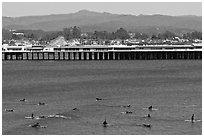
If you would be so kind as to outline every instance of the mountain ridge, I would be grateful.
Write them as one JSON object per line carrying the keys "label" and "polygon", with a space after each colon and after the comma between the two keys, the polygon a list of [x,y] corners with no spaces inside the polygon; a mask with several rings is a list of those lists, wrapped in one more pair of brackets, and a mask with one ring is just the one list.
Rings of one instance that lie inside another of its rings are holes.
{"label": "mountain ridge", "polygon": [[157,14],[151,15],[141,15],[135,16],[137,15],[118,14],[114,14],[106,12],[98,12],[86,10],[81,10],[75,13],[63,14],[55,14],[35,16],[10,17],[2,16],[2,28],[5,29],[34,29],[32,30],[40,29],[44,31],[57,31],[61,30],[66,27],[79,26],[83,32],[92,31],[98,30],[113,31],[121,27],[127,29],[128,31],[141,29],[141,27],[148,28],[160,27],[167,28],[172,27],[172,28],[190,31],[196,30],[197,31],[202,31],[202,16],[190,15],[174,16]]}
{"label": "mountain ridge", "polygon": [[185,16],[196,17],[203,17],[201,16],[188,14],[186,15],[181,15],[175,16],[171,15],[159,14],[149,14],[151,15],[147,14],[141,14],[137,15],[129,14],[116,14],[108,12],[100,12],[92,11],[84,9],[80,10],[76,12],[70,13],[56,14],[55,13],[40,15],[36,15],[22,16],[13,17],[5,16],[1,16],[3,17],[12,18],[27,17],[32,17],[45,16],[60,15],[74,14],[78,13],[82,13],[86,12],[87,13],[92,13],[90,12],[95,13],[103,13],[117,15],[125,15],[140,16],[154,16],[152,15],[158,16],[156,15],[161,16],[159,15],[163,16],[167,16],[180,17],[184,16],[185,18]]}

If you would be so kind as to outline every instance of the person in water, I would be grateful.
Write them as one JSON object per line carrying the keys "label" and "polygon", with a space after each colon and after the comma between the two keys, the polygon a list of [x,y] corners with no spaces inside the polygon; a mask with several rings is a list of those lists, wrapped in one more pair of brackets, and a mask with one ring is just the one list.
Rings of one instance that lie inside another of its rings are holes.
{"label": "person in water", "polygon": [[128,103],[127,107],[131,107],[130,103],[129,105]]}
{"label": "person in water", "polygon": [[132,114],[134,112],[130,111],[125,111],[126,114]]}
{"label": "person in water", "polygon": [[71,109],[73,110],[80,111],[78,110],[80,109],[76,108]]}
{"label": "person in water", "polygon": [[103,100],[102,98],[96,98],[96,101]]}
{"label": "person in water", "polygon": [[45,105],[45,103],[41,102],[39,102],[38,105]]}
{"label": "person in water", "polygon": [[108,123],[107,124],[106,118],[104,122],[103,121],[103,126],[106,127]]}
{"label": "person in water", "polygon": [[151,115],[149,114],[147,115],[145,115],[144,118],[151,118]]}
{"label": "person in water", "polygon": [[34,118],[34,114],[32,112],[31,116],[32,120]]}
{"label": "person in water", "polygon": [[191,118],[191,122],[194,123],[194,113]]}
{"label": "person in water", "polygon": [[40,125],[41,124],[37,123],[31,126],[32,127],[40,127]]}
{"label": "person in water", "polygon": [[12,109],[5,109],[6,112],[14,112],[14,110]]}
{"label": "person in water", "polygon": [[39,118],[46,118],[46,116],[44,115],[40,115]]}
{"label": "person in water", "polygon": [[123,105],[120,107],[131,107],[131,105],[129,104],[127,105]]}
{"label": "person in water", "polygon": [[24,98],[19,100],[25,102],[27,100]]}
{"label": "person in water", "polygon": [[142,124],[144,127],[151,128],[151,125],[149,124]]}
{"label": "person in water", "polygon": [[151,110],[153,109],[153,106],[149,106],[148,109]]}

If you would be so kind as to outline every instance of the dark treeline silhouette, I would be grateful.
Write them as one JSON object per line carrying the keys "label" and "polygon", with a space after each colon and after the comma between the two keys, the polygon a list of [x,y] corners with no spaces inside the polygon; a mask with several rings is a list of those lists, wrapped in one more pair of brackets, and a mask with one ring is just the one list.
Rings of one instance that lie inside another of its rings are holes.
{"label": "dark treeline silhouette", "polygon": [[8,30],[2,29],[2,40],[7,40],[12,39],[12,32],[11,32]]}
{"label": "dark treeline silhouette", "polygon": [[195,32],[183,34],[183,38],[188,39],[198,39],[202,40],[202,32],[201,32],[193,31]]}
{"label": "dark treeline silhouette", "polygon": [[149,38],[149,36],[145,33],[140,33],[136,32],[134,36],[134,38],[139,39],[143,39],[144,40]]}
{"label": "dark treeline silhouette", "polygon": [[128,33],[125,29],[121,28],[117,30],[116,31],[116,32],[99,31],[96,31],[93,33],[91,38],[94,39],[109,39],[107,40],[116,39],[122,39],[122,40],[130,38],[129,34]]}
{"label": "dark treeline silhouette", "polygon": [[58,37],[59,36],[63,36],[68,40],[78,38],[84,39],[111,40],[116,39],[120,39],[122,40],[132,38],[145,40],[148,39],[172,39],[176,37],[192,40],[193,39],[201,39],[202,41],[202,32],[196,32],[198,31],[190,32],[186,33],[181,36],[178,36],[172,32],[168,31],[166,31],[162,33],[157,34],[149,35],[145,33],[133,32],[135,34],[132,36],[130,36],[128,32],[123,28],[120,28],[118,29],[114,32],[100,31],[96,31],[92,32],[82,33],[80,28],[76,26],[68,28],[65,28],[61,31],[50,31],[46,32],[41,30],[19,30],[15,32],[25,33],[23,34],[25,35],[16,35],[12,32],[8,30],[3,29],[2,32],[2,36],[3,40],[16,39],[20,39],[24,38],[34,40],[45,41],[49,41]]}
{"label": "dark treeline silhouette", "polygon": [[65,28],[63,29],[63,33],[62,31],[64,37],[69,40],[70,39],[76,38],[80,38],[81,34],[81,31],[79,27],[73,26],[75,27]]}
{"label": "dark treeline silhouette", "polygon": [[176,36],[178,36],[173,33],[169,31],[165,31],[164,33],[160,33],[155,37],[158,39],[172,39],[176,37]]}

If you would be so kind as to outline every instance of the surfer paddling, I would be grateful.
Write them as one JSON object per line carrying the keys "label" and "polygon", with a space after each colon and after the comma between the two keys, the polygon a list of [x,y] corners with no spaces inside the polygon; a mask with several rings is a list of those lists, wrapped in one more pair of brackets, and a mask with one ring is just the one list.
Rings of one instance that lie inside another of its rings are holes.
{"label": "surfer paddling", "polygon": [[6,112],[14,112],[14,110],[12,109],[5,109]]}
{"label": "surfer paddling", "polygon": [[43,102],[39,102],[38,105],[47,105]]}
{"label": "surfer paddling", "polygon": [[134,112],[130,111],[127,111],[124,113],[128,114],[132,114]]}
{"label": "surfer paddling", "polygon": [[40,124],[38,123],[35,124],[30,126],[32,127],[36,127],[36,128],[40,127]]}
{"label": "surfer paddling", "polygon": [[96,98],[96,101],[100,101],[105,99],[100,98]]}
{"label": "surfer paddling", "polygon": [[19,100],[22,102],[26,102],[26,99],[24,98]]}
{"label": "surfer paddling", "polygon": [[126,105],[119,106],[121,107],[125,107],[126,109],[126,107],[130,108],[132,106],[130,104]]}
{"label": "surfer paddling", "polygon": [[126,107],[131,107],[131,105],[129,103],[127,106],[123,106]]}
{"label": "surfer paddling", "polygon": [[79,111],[79,109],[78,108],[74,108],[71,110]]}
{"label": "surfer paddling", "polygon": [[29,125],[29,127],[40,128],[46,128],[48,126],[42,126],[38,123],[37,123],[33,125]]}
{"label": "surfer paddling", "polygon": [[149,124],[142,124],[143,127],[151,128],[152,126]]}

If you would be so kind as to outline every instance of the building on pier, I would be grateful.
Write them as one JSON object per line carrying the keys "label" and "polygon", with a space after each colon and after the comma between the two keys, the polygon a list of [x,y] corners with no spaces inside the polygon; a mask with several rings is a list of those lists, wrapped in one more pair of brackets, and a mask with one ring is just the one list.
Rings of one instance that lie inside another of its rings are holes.
{"label": "building on pier", "polygon": [[171,59],[202,59],[202,46],[198,45],[194,46],[195,45],[134,45],[130,46],[124,45],[87,45],[85,46],[47,46],[37,50],[32,49],[16,50],[6,50],[2,51],[2,59],[5,60],[150,60]]}
{"label": "building on pier", "polygon": [[29,45],[23,46],[25,45],[17,46],[9,46],[5,44],[5,45],[2,46],[2,51],[5,52],[13,52],[17,51],[26,52],[72,52],[70,51],[75,52],[73,51],[80,52],[104,52],[113,51],[111,52],[118,51],[122,51],[126,52],[131,51],[147,51],[151,50],[156,51],[181,51],[198,50],[202,50],[202,46],[201,44],[183,45],[134,45],[130,46],[124,45],[89,45],[73,46],[61,45],[63,46],[51,45],[46,46],[42,45]]}
{"label": "building on pier", "polygon": [[134,45],[130,46],[124,45],[85,45],[81,46],[65,46],[57,47],[59,46],[52,47],[54,46],[49,46],[45,47],[43,51],[60,52],[67,52],[71,51],[82,52],[97,52],[118,51],[127,51],[125,52],[132,51],[147,51],[151,50],[164,51],[185,51],[194,50],[198,50],[202,49],[202,46],[200,45],[198,46],[197,44],[196,46],[192,45]]}

